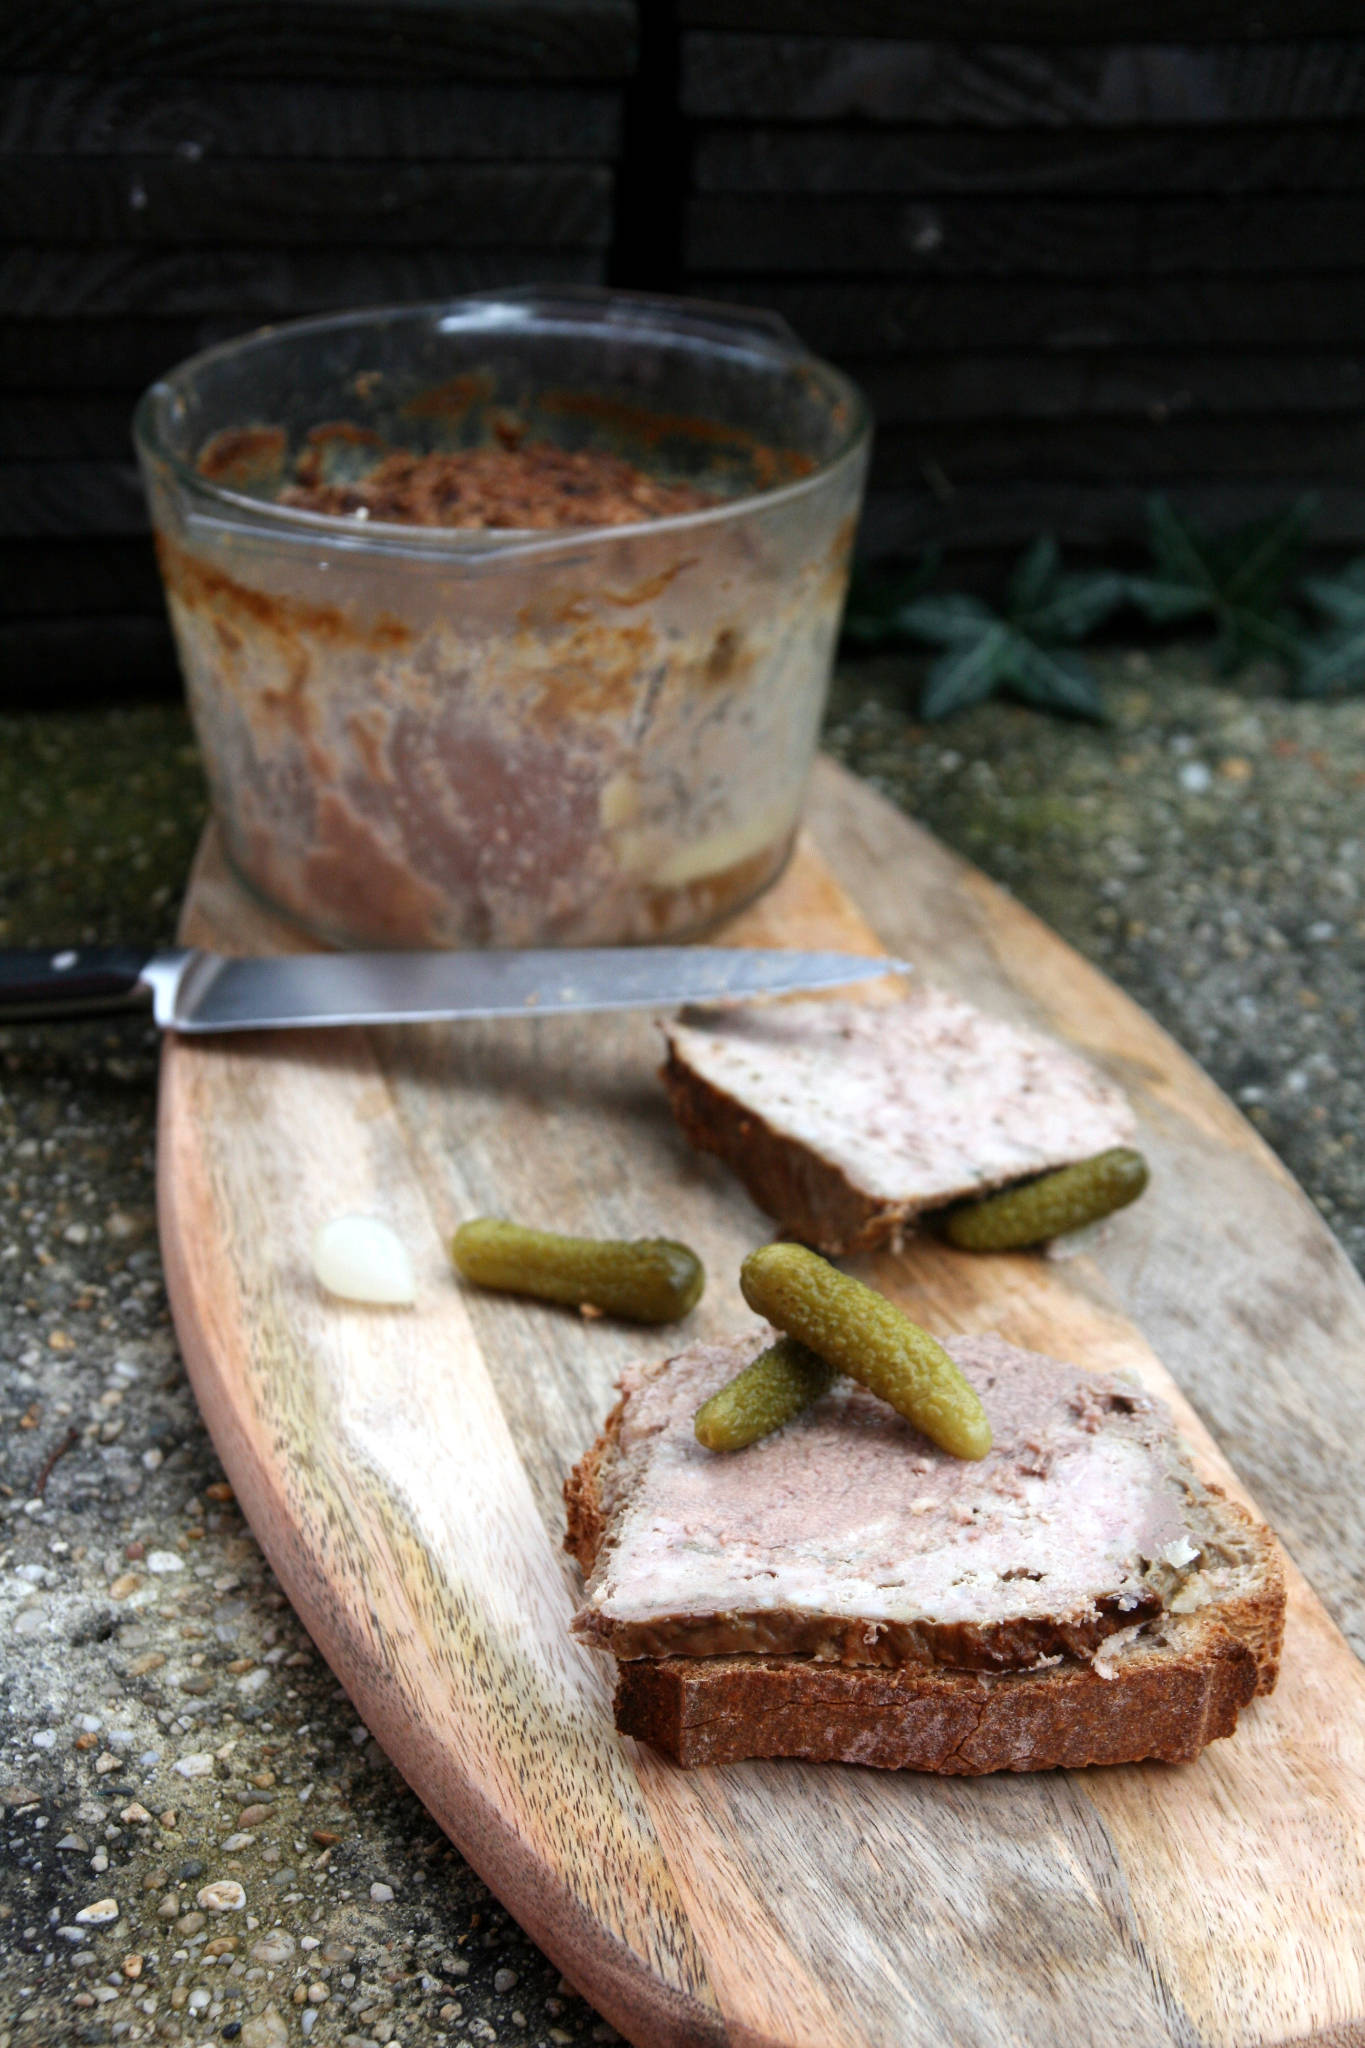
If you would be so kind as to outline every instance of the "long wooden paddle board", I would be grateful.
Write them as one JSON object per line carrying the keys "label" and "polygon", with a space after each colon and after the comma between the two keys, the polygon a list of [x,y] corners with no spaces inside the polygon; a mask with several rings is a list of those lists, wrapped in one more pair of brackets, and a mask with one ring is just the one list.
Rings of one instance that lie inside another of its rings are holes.
{"label": "long wooden paddle board", "polygon": [[[1304,1197],[1245,1122],[1154,1024],[1027,913],[840,769],[820,764],[801,846],[782,881],[727,931],[734,942],[889,948],[989,1009],[1067,1038],[1129,1089],[1154,1183],[1091,1255],[976,1258],[924,1241],[859,1268],[936,1331],[986,1331],[1094,1367],[1131,1369],[1172,1404],[1207,1473],[1247,1497],[1223,1450],[1248,1478],[1295,1560],[1282,1680],[1197,1762],[960,1780],[776,1761],[687,1773],[613,1730],[610,1664],[569,1641],[578,1571],[562,1551],[561,1481],[604,1420],[617,1372],[634,1356],[751,1325],[735,1279],[742,1255],[772,1230],[723,1168],[684,1145],[658,1086],[658,1027],[641,1015],[167,1041],[163,1054],[159,1176],[163,1246],[177,1327],[202,1410],[247,1516],[308,1629],[397,1766],[477,1870],[577,1987],[639,2048],[726,2043],[735,2048],[1004,2048],[1004,2044],[1228,2048],[1365,2043],[1365,1674],[1341,1629],[1362,1634],[1360,1462],[1365,1455],[1365,1289]],[[587,1234],[680,1236],[699,1249],[711,1281],[683,1332],[648,1333],[458,1286],[445,1247],[459,1220],[488,1211]],[[415,1309],[367,1310],[323,1297],[310,1275],[309,1243],[320,1221],[353,1210],[386,1217],[413,1251],[419,1282]],[[289,950],[296,942],[238,891],[209,837],[184,908],[183,938],[229,951]]]}

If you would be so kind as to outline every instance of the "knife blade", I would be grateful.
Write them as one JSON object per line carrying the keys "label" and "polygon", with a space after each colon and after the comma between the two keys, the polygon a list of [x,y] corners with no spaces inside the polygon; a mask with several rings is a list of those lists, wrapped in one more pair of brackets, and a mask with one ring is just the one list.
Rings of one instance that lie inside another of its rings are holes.
{"label": "knife blade", "polygon": [[68,1018],[150,1007],[157,1025],[184,1034],[434,1021],[673,1006],[684,1003],[726,1001],[838,986],[912,969],[901,959],[838,952],[682,946],[478,952],[357,952],[240,958],[198,950],[76,947],[53,950],[0,950],[0,1022]]}

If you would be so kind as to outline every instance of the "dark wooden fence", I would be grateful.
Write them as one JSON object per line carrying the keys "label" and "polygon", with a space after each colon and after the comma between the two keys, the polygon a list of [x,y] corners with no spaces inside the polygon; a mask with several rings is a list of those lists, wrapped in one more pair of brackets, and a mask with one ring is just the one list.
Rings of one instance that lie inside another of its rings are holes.
{"label": "dark wooden fence", "polygon": [[767,4],[767,0],[682,0],[681,87],[693,165],[683,233],[686,288],[778,307],[816,347],[844,362],[870,392],[880,429],[863,543],[870,554],[905,554],[932,541],[990,562],[1050,527],[1072,546],[1113,554],[1137,539],[1147,494],[1160,487],[1217,524],[1236,522],[1315,490],[1320,541],[1365,545],[1365,44],[1354,9],[1325,0],[1094,6],[1039,0],[1020,5]]}
{"label": "dark wooden fence", "polygon": [[66,2],[0,23],[0,673],[106,686],[170,675],[169,657],[127,429],[133,394],[184,353],[257,320],[511,281],[604,278],[778,308],[809,343],[849,367],[872,397],[879,437],[863,544],[872,557],[911,554],[932,540],[978,580],[1046,527],[1073,548],[1108,554],[1134,546],[1154,487],[1220,525],[1317,493],[1317,538],[1332,548],[1365,548],[1365,33],[1352,0],[960,0],[950,12],[933,0],[515,0],[222,0],[213,9],[139,0],[115,8]]}
{"label": "dark wooden fence", "polygon": [[130,0],[116,8],[85,3],[2,10],[0,60],[0,697],[68,697],[174,684],[174,668],[128,427],[135,394],[186,353],[266,320],[355,305],[438,297],[503,282],[602,280],[611,236],[624,83],[635,65],[634,0],[219,0],[211,7],[170,0]]}

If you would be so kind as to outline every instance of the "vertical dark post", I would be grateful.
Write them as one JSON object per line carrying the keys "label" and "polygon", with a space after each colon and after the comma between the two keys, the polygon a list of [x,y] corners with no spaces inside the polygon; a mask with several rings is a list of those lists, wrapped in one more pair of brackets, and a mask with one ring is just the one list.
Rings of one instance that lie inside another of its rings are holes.
{"label": "vertical dark post", "polygon": [[643,0],[638,9],[639,50],[635,72],[625,96],[621,150],[617,170],[616,227],[608,264],[609,282],[622,287],[678,293],[683,287],[683,228],[689,176],[689,143],[680,103],[681,80],[680,37],[675,0]]}

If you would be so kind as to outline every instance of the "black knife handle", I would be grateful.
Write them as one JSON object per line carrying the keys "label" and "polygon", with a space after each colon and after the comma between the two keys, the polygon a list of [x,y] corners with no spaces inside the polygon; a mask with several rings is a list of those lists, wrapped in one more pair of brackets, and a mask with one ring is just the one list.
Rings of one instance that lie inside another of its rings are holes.
{"label": "black knife handle", "polygon": [[127,946],[0,950],[0,1024],[21,1021],[72,1019],[89,1015],[150,1008],[152,990],[140,980],[145,967],[154,956],[154,949]]}

